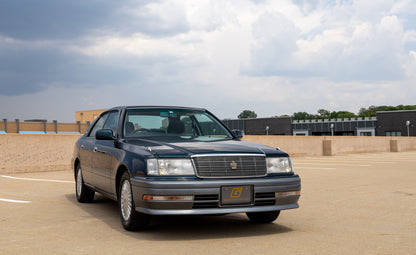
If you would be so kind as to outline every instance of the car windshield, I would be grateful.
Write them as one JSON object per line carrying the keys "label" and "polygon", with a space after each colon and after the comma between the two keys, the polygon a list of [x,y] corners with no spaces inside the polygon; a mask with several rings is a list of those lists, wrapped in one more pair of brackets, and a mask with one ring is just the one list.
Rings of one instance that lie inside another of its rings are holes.
{"label": "car windshield", "polygon": [[126,116],[124,122],[124,136],[128,138],[139,137],[151,139],[153,136],[155,139],[166,138],[179,138],[188,140],[209,141],[231,139],[232,135],[230,133],[223,125],[207,112],[198,110],[178,109],[128,109],[126,112]]}

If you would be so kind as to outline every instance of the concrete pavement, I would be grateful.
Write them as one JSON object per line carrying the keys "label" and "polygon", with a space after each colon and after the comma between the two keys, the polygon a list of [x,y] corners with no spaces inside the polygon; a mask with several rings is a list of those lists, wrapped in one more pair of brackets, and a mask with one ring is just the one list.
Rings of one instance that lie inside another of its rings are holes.
{"label": "concrete pavement", "polygon": [[416,152],[363,154],[357,154],[329,157],[305,157],[293,158],[296,171],[302,178],[302,191],[299,209],[283,211],[274,223],[265,225],[257,225],[250,223],[244,214],[222,216],[174,217],[155,217],[149,230],[141,232],[127,232],[121,226],[116,202],[110,200],[98,195],[92,204],[80,204],[76,201],[72,173],[68,171],[0,175],[0,254],[218,254],[416,254]]}

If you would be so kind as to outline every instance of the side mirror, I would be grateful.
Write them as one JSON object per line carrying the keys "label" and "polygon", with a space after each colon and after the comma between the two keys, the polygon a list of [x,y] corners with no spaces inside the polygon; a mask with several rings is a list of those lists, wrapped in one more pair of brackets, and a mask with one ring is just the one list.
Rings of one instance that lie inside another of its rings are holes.
{"label": "side mirror", "polygon": [[242,138],[244,134],[243,131],[239,130],[232,130],[233,135],[237,138]]}
{"label": "side mirror", "polygon": [[96,132],[95,137],[96,140],[115,140],[115,137],[112,130],[110,129],[101,129]]}

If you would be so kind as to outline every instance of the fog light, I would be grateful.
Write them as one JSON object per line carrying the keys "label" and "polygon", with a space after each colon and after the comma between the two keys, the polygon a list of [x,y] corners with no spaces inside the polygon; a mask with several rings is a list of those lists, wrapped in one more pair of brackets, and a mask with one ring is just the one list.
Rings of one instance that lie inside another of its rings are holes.
{"label": "fog light", "polygon": [[296,196],[300,195],[300,191],[291,191],[289,192],[276,192],[276,197],[294,196]]}
{"label": "fog light", "polygon": [[143,198],[143,200],[148,201],[192,201],[194,200],[194,196],[160,196],[144,195]]}

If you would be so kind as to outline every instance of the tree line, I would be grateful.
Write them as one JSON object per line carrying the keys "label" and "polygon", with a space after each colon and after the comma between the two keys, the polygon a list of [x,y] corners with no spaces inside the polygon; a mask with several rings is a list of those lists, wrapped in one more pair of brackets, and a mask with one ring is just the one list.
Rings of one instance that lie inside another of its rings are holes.
{"label": "tree line", "polygon": [[[291,115],[287,115],[275,116],[273,117],[290,117],[294,120],[300,120],[323,119],[337,119],[341,118],[343,119],[347,118],[366,117],[375,117],[377,111],[387,111],[410,110],[416,110],[416,105],[399,105],[397,106],[370,106],[367,108],[360,108],[358,115],[352,112],[346,111],[331,111],[324,109],[319,109],[316,114],[312,114],[307,112],[296,112]],[[247,118],[256,118],[257,114],[253,111],[249,110],[245,110],[238,115],[238,119]]]}

